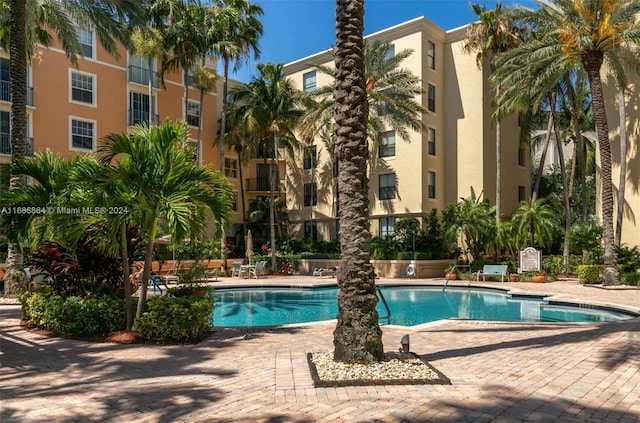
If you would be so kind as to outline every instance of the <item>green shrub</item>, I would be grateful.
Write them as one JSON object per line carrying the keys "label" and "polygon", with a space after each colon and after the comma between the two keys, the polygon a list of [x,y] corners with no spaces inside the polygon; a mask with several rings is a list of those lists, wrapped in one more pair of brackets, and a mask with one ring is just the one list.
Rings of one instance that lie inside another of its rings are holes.
{"label": "green shrub", "polygon": [[636,272],[626,272],[621,274],[620,279],[622,284],[626,285],[635,286],[640,286],[640,273]]}
{"label": "green shrub", "polygon": [[97,299],[91,298],[69,297],[64,300],[61,312],[61,332],[77,335],[88,335],[108,332],[124,329],[126,324],[124,309],[124,302],[114,298],[106,297]]}
{"label": "green shrub", "polygon": [[586,284],[591,284],[600,283],[603,279],[604,265],[581,265],[576,268],[577,275],[581,283]]}
{"label": "green shrub", "polygon": [[66,298],[53,294],[48,287],[34,287],[20,297],[24,319],[29,321],[31,325],[45,330],[77,336],[83,336],[125,329],[125,322],[124,301],[110,297],[94,298],[70,297]]}
{"label": "green shrub", "polygon": [[147,342],[158,343],[194,343],[204,338],[208,332],[214,305],[212,297],[199,298],[195,297],[154,297],[147,300],[147,310],[141,317],[136,320],[135,325],[138,330],[140,338]]}
{"label": "green shrub", "polygon": [[616,247],[617,255],[617,261],[619,268],[622,273],[631,273],[636,271],[636,269],[640,269],[640,248],[636,246],[630,248],[626,246]]}

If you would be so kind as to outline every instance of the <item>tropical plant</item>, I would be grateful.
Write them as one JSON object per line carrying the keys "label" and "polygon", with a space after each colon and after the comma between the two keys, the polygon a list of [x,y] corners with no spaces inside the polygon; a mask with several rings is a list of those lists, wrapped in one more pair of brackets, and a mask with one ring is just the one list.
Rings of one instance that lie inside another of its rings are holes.
{"label": "tropical plant", "polygon": [[604,93],[600,74],[604,62],[611,69],[620,87],[626,82],[625,69],[640,69],[640,57],[639,50],[640,28],[637,17],[640,12],[640,1],[636,0],[617,2],[594,0],[573,1],[569,0],[557,0],[553,2],[541,0],[539,10],[521,8],[520,19],[536,28],[540,35],[534,39],[536,48],[528,60],[543,61],[560,68],[581,67],[586,74],[590,84],[594,117],[600,157],[602,188],[601,192],[603,239],[604,243],[605,285],[619,284],[613,226],[613,188],[611,170],[612,164],[608,122],[606,114]]}
{"label": "tropical plant", "polygon": [[531,246],[537,245],[543,248],[550,246],[553,240],[554,229],[556,220],[555,214],[552,208],[546,203],[544,199],[538,199],[534,201],[523,201],[520,206],[511,217],[512,233],[519,249]]}
{"label": "tropical plant", "polygon": [[[472,3],[471,8],[480,21],[468,25],[463,50],[467,53],[476,55],[476,65],[481,69],[488,64],[492,73],[496,71],[495,59],[498,53],[504,52],[516,47],[522,40],[521,30],[516,26],[515,22],[503,7],[499,0],[494,10],[487,10],[486,6],[479,3]],[[501,201],[501,131],[500,116],[495,119],[496,127],[496,184],[495,215],[496,226],[500,225]],[[500,85],[495,87],[496,95],[500,93]]]}
{"label": "tropical plant", "polygon": [[[381,142],[383,133],[392,127],[402,140],[410,141],[409,129],[416,131],[423,131],[422,115],[426,110],[417,99],[424,91],[418,77],[406,69],[400,67],[403,61],[413,54],[413,49],[405,49],[390,55],[391,43],[377,40],[372,42],[365,41],[364,47],[366,90],[369,112],[367,124],[368,137],[372,151],[376,151]],[[327,85],[319,88],[310,94],[312,101],[306,101],[307,111],[301,126],[303,132],[316,134],[333,126],[333,111],[335,103],[332,97],[333,85]],[[318,71],[333,78],[333,66],[314,66]],[[328,148],[332,155],[334,148],[333,137],[328,137],[329,141]]]}
{"label": "tropical plant", "polygon": [[[11,173],[16,162],[25,155],[26,147],[26,133],[27,119],[26,110],[27,94],[25,88],[27,84],[27,67],[28,53],[36,42],[46,46],[54,39],[49,33],[53,32],[61,42],[67,56],[74,62],[81,49],[79,41],[70,17],[74,17],[76,22],[91,26],[95,31],[98,39],[107,52],[117,54],[115,39],[126,42],[127,38],[124,22],[135,24],[142,15],[139,3],[125,0],[112,1],[107,5],[102,1],[72,1],[68,0],[40,2],[33,0],[8,0],[8,21],[2,20],[1,43],[6,49],[8,32],[11,69],[9,82],[11,103]],[[5,294],[10,297],[18,294],[23,282],[22,264],[23,260],[20,244],[10,243],[8,251]],[[10,188],[14,188],[23,183],[18,175],[11,177]],[[3,0],[0,4],[5,13],[7,9],[7,0]]]}
{"label": "tropical plant", "polygon": [[279,185],[277,171],[279,150],[283,148],[291,154],[300,144],[295,135],[294,131],[303,113],[300,107],[300,92],[294,88],[291,81],[285,76],[282,64],[265,63],[257,66],[258,74],[247,84],[237,88],[232,94],[234,103],[238,109],[239,115],[243,117],[249,133],[255,142],[252,146],[253,152],[261,151],[264,158],[270,157],[270,232],[272,255],[271,259],[272,268],[276,269],[275,208],[275,193]]}
{"label": "tropical plant", "polygon": [[370,262],[369,249],[370,245],[367,164],[368,151],[367,138],[367,127],[368,109],[363,50],[364,0],[338,0],[336,8],[335,86],[334,97],[335,104],[336,142],[335,153],[339,163],[340,241],[342,255],[337,277],[339,287],[337,324],[334,333],[334,360],[350,363],[368,363],[381,361],[383,357],[383,347],[376,309],[378,298],[375,290],[374,271]]}
{"label": "tropical plant", "polygon": [[491,207],[488,199],[482,199],[482,193],[477,196],[472,186],[470,189],[470,196],[461,200],[455,207],[455,216],[452,223],[447,226],[448,236],[449,239],[459,239],[466,248],[466,252],[472,257],[467,257],[467,261],[475,260],[482,258],[494,239],[496,234],[496,228],[493,217],[496,208]]}
{"label": "tropical plant", "polygon": [[[243,236],[246,236],[245,213],[245,204],[241,165],[242,161],[241,152],[244,146],[242,142],[237,137],[230,143],[226,142],[229,103],[228,94],[229,68],[232,61],[234,71],[239,69],[252,52],[254,59],[258,59],[260,55],[259,40],[262,35],[263,27],[258,17],[263,15],[263,9],[256,3],[252,3],[246,0],[216,0],[216,7],[222,8],[223,12],[217,15],[215,21],[215,29],[217,42],[212,47],[214,54],[223,59],[223,92],[219,139],[219,150],[220,170],[224,173],[224,150],[227,145],[231,144],[238,155],[240,176],[240,190],[242,198]],[[221,240],[222,261],[226,270],[226,259],[223,236]],[[231,131],[235,133],[244,125],[240,125]]]}
{"label": "tropical plant", "polygon": [[156,237],[159,219],[163,218],[172,236],[172,242],[178,242],[186,238],[195,239],[203,235],[211,215],[217,222],[221,219],[228,219],[232,200],[232,190],[226,179],[218,172],[208,167],[199,165],[194,159],[188,145],[188,133],[185,124],[167,122],[160,126],[139,126],[126,133],[108,135],[99,150],[101,163],[114,165],[116,171],[113,175],[114,179],[126,184],[135,193],[134,197],[141,210],[140,229],[147,245],[142,280],[141,292],[135,317],[141,316],[146,298],[146,291],[151,269],[154,242]]}

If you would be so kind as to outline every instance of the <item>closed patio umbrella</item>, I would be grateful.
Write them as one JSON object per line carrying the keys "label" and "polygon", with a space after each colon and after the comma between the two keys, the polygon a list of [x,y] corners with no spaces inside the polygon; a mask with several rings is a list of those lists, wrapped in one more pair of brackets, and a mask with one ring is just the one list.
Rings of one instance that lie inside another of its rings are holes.
{"label": "closed patio umbrella", "polygon": [[254,255],[253,246],[253,240],[252,235],[250,230],[249,230],[246,236],[246,250],[245,255],[250,264],[250,257]]}

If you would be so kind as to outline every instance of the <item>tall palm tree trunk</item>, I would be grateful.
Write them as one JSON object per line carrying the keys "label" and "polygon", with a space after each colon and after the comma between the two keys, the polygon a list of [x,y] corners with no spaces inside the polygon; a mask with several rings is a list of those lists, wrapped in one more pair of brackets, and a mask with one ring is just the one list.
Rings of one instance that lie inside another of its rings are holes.
{"label": "tall palm tree trunk", "polygon": [[242,222],[243,232],[243,236],[247,234],[246,213],[245,198],[243,178],[242,165],[243,156],[242,155],[242,149],[238,148],[236,151],[238,156],[238,173],[240,186],[241,204]]}
{"label": "tall palm tree trunk", "polygon": [[[11,65],[10,78],[11,120],[11,160],[9,189],[15,189],[23,183],[22,177],[15,175],[13,170],[18,160],[25,156],[26,144],[26,93],[27,79],[26,22],[26,0],[10,0],[9,20],[10,34],[10,61]],[[8,298],[17,296],[26,290],[26,280],[23,270],[23,256],[21,246],[16,242],[10,242],[8,246],[7,267],[5,278],[5,294]]]}
{"label": "tall palm tree trunk", "polygon": [[277,180],[277,174],[276,169],[278,157],[278,148],[277,135],[274,133],[274,158],[271,159],[270,174],[271,183],[270,190],[270,236],[271,258],[272,264],[271,271],[277,271],[276,256],[275,233],[276,230],[275,211],[275,196]]}
{"label": "tall palm tree trunk", "polygon": [[551,133],[553,128],[553,117],[554,116],[550,115],[548,121],[548,126],[546,132],[544,146],[541,153],[535,182],[531,201],[534,202],[538,199],[540,185],[546,159],[551,137]]}
{"label": "tall palm tree trunk", "polygon": [[565,234],[563,244],[563,258],[565,274],[568,273],[569,257],[569,237],[571,225],[570,206],[570,201],[568,189],[562,140],[560,134],[556,109],[556,92],[552,92],[549,97],[551,109],[551,113],[553,117],[554,125],[553,124],[556,139],[556,143],[558,151],[559,160],[564,202],[565,224]]}
{"label": "tall palm tree trunk", "polygon": [[[221,116],[221,121],[219,153],[219,164],[221,173],[224,174],[224,156],[226,128],[227,123],[228,101],[228,85],[229,63],[229,58],[225,57],[224,59],[223,80],[223,94]],[[226,272],[227,268],[226,257],[226,239],[224,231],[222,231],[221,238],[221,259],[223,268]],[[242,186],[242,178],[240,181],[243,200],[243,240],[246,235],[246,227],[244,223],[244,192]],[[241,168],[241,163],[239,162],[239,168]]]}
{"label": "tall palm tree trunk", "polygon": [[496,223],[496,227],[500,226],[501,220],[501,157],[501,126],[499,118],[496,122],[496,192],[495,205],[496,217],[495,215]]}
{"label": "tall palm tree trunk", "polygon": [[339,161],[340,241],[342,255],[337,277],[339,287],[337,324],[334,333],[334,360],[350,363],[368,363],[380,361],[383,357],[383,347],[376,306],[378,300],[375,287],[374,271],[370,261],[369,205],[368,196],[367,159],[368,155],[367,126],[368,109],[364,70],[364,46],[362,35],[364,24],[364,0],[337,0],[336,15],[335,80],[334,90],[336,133],[336,155]]}
{"label": "tall palm tree trunk", "polygon": [[[144,306],[146,302],[148,283],[151,274],[153,257],[153,250],[157,229],[158,219],[157,212],[154,211],[154,215],[152,219],[151,226],[149,232],[149,239],[147,243],[147,251],[146,249],[142,278],[140,286],[140,293],[136,313],[136,319],[140,317],[144,310]],[[135,321],[134,326],[135,328]]]}
{"label": "tall palm tree trunk", "polygon": [[566,81],[569,87],[568,91],[569,101],[569,109],[574,129],[575,136],[574,149],[574,162],[572,168],[572,183],[573,181],[573,169],[578,169],[579,174],[581,191],[582,210],[581,218],[583,223],[586,224],[588,219],[587,212],[586,172],[582,135],[579,118],[577,112],[579,105],[575,96],[574,90],[569,81]]}
{"label": "tall palm tree trunk", "polygon": [[626,112],[624,88],[620,87],[617,95],[620,126],[620,170],[617,203],[616,230],[615,235],[615,245],[620,246],[621,244],[622,229],[624,213],[625,199],[626,174],[627,160],[627,142],[626,119]]}
{"label": "tall palm tree trunk", "polygon": [[601,181],[601,198],[604,253],[604,285],[619,285],[619,277],[617,267],[617,253],[615,247],[613,225],[613,208],[614,204],[612,180],[612,164],[608,125],[600,75],[600,71],[603,61],[603,53],[599,51],[593,51],[583,54],[582,61],[590,83],[593,110],[598,142],[598,147],[600,155]]}
{"label": "tall palm tree trunk", "polygon": [[130,330],[132,326],[133,320],[131,305],[132,305],[130,276],[129,271],[128,245],[127,234],[127,227],[126,222],[123,221],[120,226],[121,259],[122,265],[124,289],[125,301],[126,330]]}

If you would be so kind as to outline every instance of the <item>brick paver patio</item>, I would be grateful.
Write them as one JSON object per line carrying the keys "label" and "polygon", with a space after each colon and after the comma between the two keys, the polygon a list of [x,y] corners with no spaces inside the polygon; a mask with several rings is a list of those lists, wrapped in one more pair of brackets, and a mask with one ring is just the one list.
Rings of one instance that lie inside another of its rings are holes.
{"label": "brick paver patio", "polygon": [[[4,422],[405,422],[640,422],[640,319],[606,324],[539,324],[493,323],[456,320],[444,321],[413,328],[383,326],[385,350],[397,350],[401,336],[410,333],[411,348],[451,379],[453,385],[427,385],[314,388],[306,361],[306,352],[331,351],[334,322],[251,330],[220,329],[198,345],[170,346],[100,344],[39,336],[19,329],[20,307],[0,306],[1,323],[0,420]],[[616,303],[640,311],[640,290],[605,290],[580,286],[575,282],[492,284],[600,303]],[[332,280],[306,277],[270,278],[258,280],[259,285],[325,283]],[[223,278],[218,285],[237,284],[238,280]]]}

